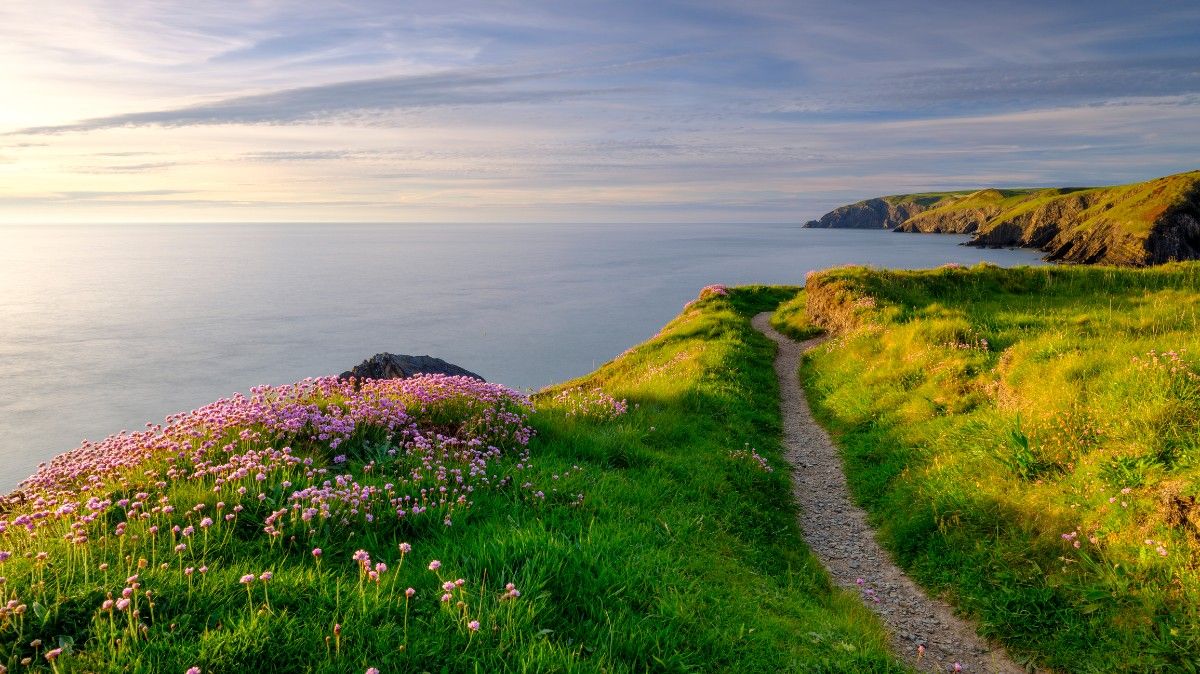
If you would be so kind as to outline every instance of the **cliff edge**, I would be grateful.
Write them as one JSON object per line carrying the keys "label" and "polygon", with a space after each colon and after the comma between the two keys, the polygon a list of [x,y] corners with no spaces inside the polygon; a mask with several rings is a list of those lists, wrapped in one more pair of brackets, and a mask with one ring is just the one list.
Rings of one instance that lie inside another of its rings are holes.
{"label": "cliff edge", "polygon": [[[1095,188],[987,189],[966,193],[938,193],[884,197],[842,207],[805,226],[863,228],[868,213],[878,213],[873,223],[900,232],[974,234],[968,245],[988,247],[1028,247],[1043,250],[1050,260],[1076,263],[1145,266],[1176,260],[1200,259],[1200,171],[1192,171],[1134,184]],[[881,202],[893,207],[889,210],[867,204]],[[918,196],[925,198],[928,205],[911,198]],[[902,210],[898,204],[913,204]]]}

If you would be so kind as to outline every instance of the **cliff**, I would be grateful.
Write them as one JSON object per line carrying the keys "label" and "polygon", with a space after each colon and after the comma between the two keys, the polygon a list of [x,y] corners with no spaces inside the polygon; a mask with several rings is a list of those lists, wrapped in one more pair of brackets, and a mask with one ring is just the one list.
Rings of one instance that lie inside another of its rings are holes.
{"label": "cliff", "polygon": [[812,228],[893,229],[918,214],[965,193],[937,193],[901,194],[869,199],[837,208],[818,219],[807,222],[804,227]]}
{"label": "cliff", "polygon": [[[1200,170],[1134,184],[1106,187],[1002,190],[987,189],[969,193],[947,194],[931,205],[894,219],[893,230],[903,232],[975,234],[969,245],[992,247],[1015,246],[1036,248],[1045,251],[1049,260],[1089,264],[1101,263],[1128,266],[1145,266],[1169,261],[1200,258]],[[855,209],[862,204],[896,198],[888,197],[839,208],[807,226],[860,227]]]}

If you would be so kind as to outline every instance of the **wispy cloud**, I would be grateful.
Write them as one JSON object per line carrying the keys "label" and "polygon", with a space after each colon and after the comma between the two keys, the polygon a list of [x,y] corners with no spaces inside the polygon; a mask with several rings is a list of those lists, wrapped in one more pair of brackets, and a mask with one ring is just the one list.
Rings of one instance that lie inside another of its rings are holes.
{"label": "wispy cloud", "polygon": [[584,88],[535,88],[520,86],[558,78],[553,74],[537,73],[533,74],[493,75],[458,72],[429,75],[387,77],[289,89],[261,94],[228,98],[208,103],[165,110],[128,113],[84,120],[71,124],[24,128],[11,133],[21,135],[36,135],[150,125],[169,126],[228,124],[272,124],[321,122],[341,118],[351,113],[459,106],[490,106],[514,103],[541,103],[600,93],[604,90]]}

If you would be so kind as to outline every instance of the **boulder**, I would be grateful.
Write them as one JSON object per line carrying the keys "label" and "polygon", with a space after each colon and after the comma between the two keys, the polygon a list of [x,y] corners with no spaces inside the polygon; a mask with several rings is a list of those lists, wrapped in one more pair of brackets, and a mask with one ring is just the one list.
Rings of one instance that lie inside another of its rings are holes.
{"label": "boulder", "polygon": [[419,356],[385,353],[378,353],[352,369],[341,374],[339,378],[381,379],[409,378],[419,374],[437,374],[453,376],[464,376],[483,381],[483,377],[439,358],[426,355]]}

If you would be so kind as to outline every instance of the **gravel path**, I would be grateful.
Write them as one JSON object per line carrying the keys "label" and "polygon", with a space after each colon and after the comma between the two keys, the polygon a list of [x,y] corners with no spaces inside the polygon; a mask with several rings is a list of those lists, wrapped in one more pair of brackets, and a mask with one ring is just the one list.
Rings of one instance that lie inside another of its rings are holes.
{"label": "gravel path", "polygon": [[[797,343],[770,327],[770,313],[762,313],[753,318],[753,325],[780,346],[774,366],[780,383],[786,457],[793,466],[795,496],[800,508],[799,520],[806,540],[838,585],[858,591],[866,604],[882,618],[891,633],[893,651],[922,671],[953,672],[955,663],[960,663],[962,671],[1017,674],[1027,671],[1012,661],[1003,650],[990,644],[977,635],[971,624],[955,616],[949,604],[930,598],[893,563],[887,553],[878,545],[864,512],[851,501],[839,454],[825,430],[814,420],[799,382],[798,371],[803,352],[821,342],[820,338]],[[924,653],[919,658],[918,647],[924,645]]]}

